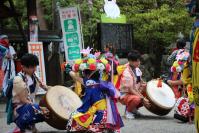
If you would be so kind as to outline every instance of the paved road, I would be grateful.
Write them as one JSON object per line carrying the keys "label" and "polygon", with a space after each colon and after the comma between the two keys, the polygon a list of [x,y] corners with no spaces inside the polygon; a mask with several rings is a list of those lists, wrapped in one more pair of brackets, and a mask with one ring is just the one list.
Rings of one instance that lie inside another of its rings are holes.
{"label": "paved road", "polygon": [[[163,117],[157,116],[149,112],[148,112],[144,107],[140,109],[140,112],[145,115],[143,117],[137,118],[133,120],[129,120],[123,119],[125,124],[125,126],[122,130],[122,133],[194,133],[196,132],[194,126],[194,124],[182,123],[178,122],[178,121],[173,119],[173,111],[171,111],[168,115]],[[5,104],[0,104],[0,133],[8,133],[8,131],[10,131],[14,128],[14,124],[10,125],[6,125],[5,112],[4,114]],[[37,124],[37,125],[38,130],[42,133],[65,133],[65,131],[60,131],[53,128],[49,126],[44,122],[42,123]],[[121,115],[123,115],[124,109],[124,108],[122,105],[118,104]]]}

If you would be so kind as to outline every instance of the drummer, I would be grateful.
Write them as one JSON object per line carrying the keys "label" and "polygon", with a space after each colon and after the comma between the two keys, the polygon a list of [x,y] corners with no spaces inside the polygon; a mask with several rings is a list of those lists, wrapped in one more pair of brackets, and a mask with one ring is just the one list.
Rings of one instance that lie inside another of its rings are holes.
{"label": "drummer", "polygon": [[35,97],[36,93],[37,92],[39,88],[41,88],[45,90],[49,89],[48,88],[47,85],[42,82],[36,74],[35,72],[38,65],[39,65],[39,61],[36,55],[30,54],[29,53],[25,54],[21,59],[21,61],[22,71],[19,73],[21,74],[25,77],[25,81],[28,87],[30,95],[30,97],[33,102],[35,101]]}
{"label": "drummer", "polygon": [[[35,97],[36,93],[40,86],[42,89],[47,90],[47,86],[43,83],[40,80],[35,74],[36,68],[39,64],[39,60],[38,60],[37,56],[28,53],[21,57],[21,59],[22,71],[18,73],[18,77],[19,75],[23,80],[25,83],[27,87],[27,93],[29,93],[24,96],[24,98],[30,99],[26,102],[20,101],[19,98],[17,98],[13,97],[12,102],[14,106],[12,109],[12,107],[7,109],[8,115],[10,111],[11,113],[13,108],[15,111],[24,104],[29,103],[33,104],[34,102],[35,104]],[[17,114],[15,119],[22,117],[24,114],[24,112],[19,112],[21,113]],[[32,126],[32,130],[37,130],[34,124]],[[11,105],[9,104],[6,106],[8,107]],[[15,124],[19,125],[17,123],[19,122],[20,124],[20,121],[19,121]],[[13,88],[13,92],[15,89],[16,88]],[[9,114],[12,115],[12,114],[13,113]],[[25,88],[20,88],[23,89]],[[19,128],[21,128],[20,126]]]}
{"label": "drummer", "polygon": [[182,96],[183,92],[183,84],[181,80],[180,81],[181,77],[181,73],[176,71],[174,68],[177,67],[175,68],[179,67],[178,68],[181,66],[177,64],[180,64],[175,60],[180,56],[178,55],[182,55],[182,54],[187,52],[186,48],[185,50],[186,42],[185,43],[184,39],[178,39],[176,43],[176,50],[175,48],[171,55],[170,54],[168,58],[167,59],[167,63],[171,65],[171,68],[170,77],[167,81],[168,84],[172,86],[172,89],[175,95],[176,99],[180,98]]}
{"label": "drummer", "polygon": [[48,113],[49,113],[48,109],[44,107],[41,107],[37,104],[32,102],[32,101],[30,98],[29,92],[27,86],[27,85],[24,81],[21,76],[16,76],[13,81],[13,91],[12,93],[13,97],[14,121],[16,125],[20,128],[20,132],[23,133],[27,131],[25,130],[31,130],[32,132],[36,132],[35,123],[42,122],[44,121],[45,117],[48,117]]}
{"label": "drummer", "polygon": [[133,50],[133,51],[128,54],[128,62],[124,71],[123,72],[120,83],[120,87],[121,93],[120,102],[125,105],[126,105],[125,117],[129,119],[134,119],[134,115],[132,112],[136,111],[139,107],[143,106],[143,104],[147,106],[150,106],[149,100],[143,96],[146,87],[146,83],[144,83],[141,79],[141,74],[142,74],[139,68],[141,55],[140,54],[138,51]]}

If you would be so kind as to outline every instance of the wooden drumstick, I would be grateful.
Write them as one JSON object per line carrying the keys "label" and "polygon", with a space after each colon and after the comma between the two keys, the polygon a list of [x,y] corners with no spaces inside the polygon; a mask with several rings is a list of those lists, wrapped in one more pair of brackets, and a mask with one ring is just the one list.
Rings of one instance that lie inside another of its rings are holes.
{"label": "wooden drumstick", "polygon": [[[33,75],[36,79],[38,83],[39,81],[39,84],[44,84],[42,82],[36,74],[34,73]],[[42,88],[47,91],[48,90],[53,86],[50,86],[46,85],[46,88]]]}

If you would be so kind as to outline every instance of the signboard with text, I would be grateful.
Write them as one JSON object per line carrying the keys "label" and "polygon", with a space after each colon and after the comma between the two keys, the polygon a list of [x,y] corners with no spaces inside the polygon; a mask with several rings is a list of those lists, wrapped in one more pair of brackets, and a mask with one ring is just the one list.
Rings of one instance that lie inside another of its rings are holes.
{"label": "signboard with text", "polygon": [[62,29],[63,37],[65,52],[65,56],[67,61],[71,62],[77,59],[81,58],[81,54],[80,52],[82,48],[81,34],[80,29],[80,23],[78,15],[78,11],[76,7],[71,7],[69,8],[62,8],[59,10],[61,23]]}

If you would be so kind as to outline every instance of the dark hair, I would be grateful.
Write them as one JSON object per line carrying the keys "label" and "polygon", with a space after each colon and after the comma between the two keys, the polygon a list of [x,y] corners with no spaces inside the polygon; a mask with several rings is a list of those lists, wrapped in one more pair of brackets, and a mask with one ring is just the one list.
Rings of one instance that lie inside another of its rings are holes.
{"label": "dark hair", "polygon": [[136,50],[134,50],[128,53],[128,58],[127,56],[128,60],[129,61],[138,61],[136,60],[141,59],[141,54]]}
{"label": "dark hair", "polygon": [[38,65],[39,65],[39,61],[36,55],[30,54],[29,53],[25,54],[24,56],[22,56],[21,60],[21,64],[24,66],[29,68],[30,67],[34,67]]}
{"label": "dark hair", "polygon": [[185,43],[184,39],[178,39],[176,42],[176,47],[179,49],[181,49],[185,47],[186,45],[186,41]]}

